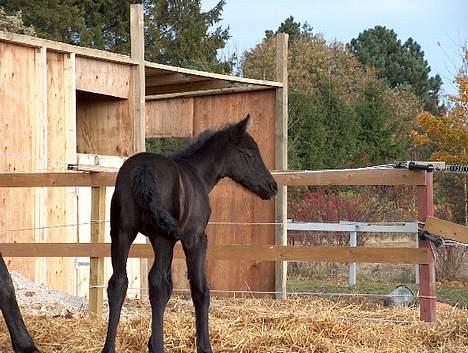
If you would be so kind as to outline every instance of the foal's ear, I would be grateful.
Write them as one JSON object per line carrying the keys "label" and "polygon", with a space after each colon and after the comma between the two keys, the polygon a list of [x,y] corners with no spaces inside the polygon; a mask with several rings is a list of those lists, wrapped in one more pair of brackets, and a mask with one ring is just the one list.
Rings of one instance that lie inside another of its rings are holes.
{"label": "foal's ear", "polygon": [[251,120],[250,114],[246,114],[248,115],[237,124],[240,133],[244,133],[248,130],[252,123],[252,118]]}

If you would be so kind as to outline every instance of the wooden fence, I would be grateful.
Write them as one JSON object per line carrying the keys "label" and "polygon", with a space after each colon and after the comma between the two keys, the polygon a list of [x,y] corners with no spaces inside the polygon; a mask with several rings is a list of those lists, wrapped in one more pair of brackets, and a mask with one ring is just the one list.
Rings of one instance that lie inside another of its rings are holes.
{"label": "wooden fence", "polygon": [[[116,172],[98,172],[92,173],[71,172],[67,173],[0,173],[0,187],[14,188],[19,187],[92,187],[91,243],[1,243],[0,250],[4,256],[17,257],[90,257],[90,275],[89,310],[91,314],[101,315],[104,286],[104,258],[110,256],[110,244],[103,243],[104,237],[104,213],[106,187],[115,185]],[[284,261],[311,261],[387,263],[406,264],[420,264],[420,319],[432,323],[435,319],[435,284],[433,254],[429,243],[423,240],[419,242],[419,248],[364,248],[308,246],[293,247],[289,246],[209,246],[207,259],[273,261],[280,263]],[[418,223],[422,226],[425,222],[427,216],[432,216],[433,211],[432,198],[432,175],[423,171],[414,171],[395,169],[352,169],[354,170],[297,171],[272,172],[279,185],[409,185],[416,186],[418,199]],[[130,257],[143,258],[153,258],[153,252],[150,245],[136,244],[131,247]],[[185,256],[178,245],[175,251],[176,258]]]}

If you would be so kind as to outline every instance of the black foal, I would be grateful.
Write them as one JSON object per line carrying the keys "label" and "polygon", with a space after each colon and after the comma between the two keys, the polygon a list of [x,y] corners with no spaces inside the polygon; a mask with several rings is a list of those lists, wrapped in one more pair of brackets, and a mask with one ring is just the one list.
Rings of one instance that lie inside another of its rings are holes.
{"label": "black foal", "polygon": [[257,144],[247,131],[251,121],[249,116],[238,123],[230,125],[218,131],[204,131],[193,143],[183,150],[167,156],[149,153],[141,153],[133,156],[126,161],[119,171],[111,204],[111,252],[113,273],[108,285],[109,315],[108,332],[102,353],[114,353],[117,327],[128,284],[126,264],[130,247],[138,232],[148,236],[155,253],[154,263],[149,273],[149,293],[152,310],[152,333],[148,343],[148,348],[151,353],[163,353],[163,314],[172,291],[171,265],[175,243],[180,240],[185,254],[192,297],[195,308],[196,319],[197,353],[212,353],[208,329],[208,313],[210,298],[205,272],[205,259],[207,247],[207,239],[205,231],[211,212],[208,194],[221,178],[228,177],[267,201],[277,194],[277,185],[263,161]]}

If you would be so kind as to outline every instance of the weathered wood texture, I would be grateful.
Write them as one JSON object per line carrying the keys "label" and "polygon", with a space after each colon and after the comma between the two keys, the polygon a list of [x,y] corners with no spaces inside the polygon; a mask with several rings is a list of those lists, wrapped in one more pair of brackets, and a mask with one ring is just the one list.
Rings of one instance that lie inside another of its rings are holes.
{"label": "weathered wood texture", "polygon": [[131,66],[123,64],[108,62],[89,58],[79,57],[76,60],[76,89],[81,91],[99,94],[119,98],[129,98],[130,82],[130,78]]}
{"label": "weathered wood texture", "polygon": [[96,154],[118,156],[128,156],[134,154],[134,123],[132,118],[134,113],[129,100],[123,100],[89,94],[77,94],[77,149],[78,153]]}
{"label": "weathered wood texture", "polygon": [[[104,257],[91,257],[90,262],[89,285],[90,285],[89,294],[89,311],[90,315],[96,315],[97,318],[101,318],[103,309],[104,277]],[[93,187],[91,193],[91,243],[104,243],[105,239],[105,231],[106,199],[106,187]]]}
{"label": "weathered wood texture", "polygon": [[[43,52],[38,49],[0,42],[0,172],[31,172],[36,171],[36,150],[34,128],[37,121],[43,119],[44,112],[45,96],[40,94],[44,81],[45,57]],[[4,230],[13,229],[29,229],[35,227],[35,190],[28,188],[23,189],[0,189],[0,239],[4,242],[11,242],[20,241],[31,242],[35,241],[35,233],[31,231],[13,232]],[[30,279],[34,279],[35,271],[35,263],[33,259],[6,258],[5,260],[10,270],[17,271],[24,274]]]}
{"label": "weathered wood texture", "polygon": [[[74,133],[70,135],[69,131],[74,131],[74,121],[75,115],[74,98],[75,94],[74,85],[74,57],[67,54],[47,52],[47,90],[43,93],[47,95],[47,172],[66,172],[67,164],[76,160],[76,154]],[[46,242],[76,242],[76,227],[56,228],[57,226],[76,223],[76,200],[73,187],[66,188],[47,188],[47,203],[38,207],[46,207],[47,219],[47,226],[52,228],[46,230]],[[46,260],[46,282],[50,288],[62,290],[72,293],[75,288],[74,267],[73,259],[65,257],[61,258],[50,258]]]}
{"label": "weathered wood texture", "polygon": [[194,98],[182,98],[180,99],[171,99],[159,101],[147,101],[145,105],[146,111],[146,137],[191,137],[193,134]]}
{"label": "weathered wood texture", "polygon": [[458,241],[463,243],[468,244],[468,227],[443,220],[431,216],[427,216],[425,225],[424,229],[431,234],[444,238]]}
{"label": "weathered wood texture", "polygon": [[[220,262],[239,260],[252,260],[256,263],[270,262],[279,260],[321,262],[337,262],[346,263],[350,262],[373,263],[418,264],[428,264],[427,252],[423,249],[413,248],[383,248],[361,247],[356,248],[346,247],[306,246],[280,246],[258,245],[211,245],[206,253],[209,261],[216,260]],[[97,258],[110,257],[110,244],[104,244],[82,243],[78,244],[62,243],[45,243],[41,244],[29,243],[0,243],[0,251],[8,256],[23,257],[36,257],[40,256],[53,257],[64,255],[70,257],[90,257]],[[153,248],[147,244],[133,244],[129,254],[129,258],[153,258]],[[179,259],[185,258],[181,245],[177,243],[174,253],[174,258]]]}
{"label": "weathered wood texture", "polygon": [[[312,172],[293,171],[283,172],[271,171],[272,175],[279,184],[286,185],[362,185],[391,185],[392,179],[398,185],[425,185],[425,178],[422,172],[407,171],[398,169],[376,170],[378,169],[363,169],[359,170],[310,171]],[[61,173],[0,173],[0,187],[53,187],[76,186],[114,186],[118,168],[112,167],[94,167],[87,164],[83,171],[92,173],[75,172]],[[233,182],[228,179],[222,179],[219,184],[228,184]]]}

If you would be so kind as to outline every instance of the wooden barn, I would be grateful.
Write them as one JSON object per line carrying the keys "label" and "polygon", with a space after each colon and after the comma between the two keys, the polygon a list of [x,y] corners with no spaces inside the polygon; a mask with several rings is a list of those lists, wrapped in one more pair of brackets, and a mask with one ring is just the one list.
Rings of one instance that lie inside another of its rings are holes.
{"label": "wooden barn", "polygon": [[[249,112],[253,118],[251,133],[258,142],[266,164],[270,169],[287,170],[287,37],[281,34],[277,39],[277,83],[209,73],[152,63],[144,60],[143,13],[141,5],[131,5],[131,57],[0,31],[0,172],[17,173],[44,172],[64,172],[72,165],[95,165],[103,167],[119,167],[125,157],[144,150],[146,137],[192,137],[207,128],[220,127],[229,122],[236,122]],[[0,242],[32,243],[53,242],[81,243],[90,241],[91,205],[89,188],[0,188]],[[272,245],[285,243],[285,191],[274,201],[262,201],[229,181],[224,181],[210,194],[213,212],[208,230],[210,244]],[[9,268],[39,283],[74,294],[87,295],[89,279],[89,258],[64,258],[7,258]],[[221,290],[241,290],[272,291],[284,285],[284,266],[270,262],[226,260],[210,260],[208,264],[210,288]],[[146,286],[147,260],[131,259],[129,263],[130,295],[138,295]],[[186,288],[184,261],[177,259],[174,265],[174,288]],[[106,259],[106,281],[111,272]],[[138,242],[145,242],[145,238],[139,235]],[[107,200],[113,190],[107,189]],[[107,203],[105,220],[109,219]],[[109,242],[108,228],[105,235]]]}

